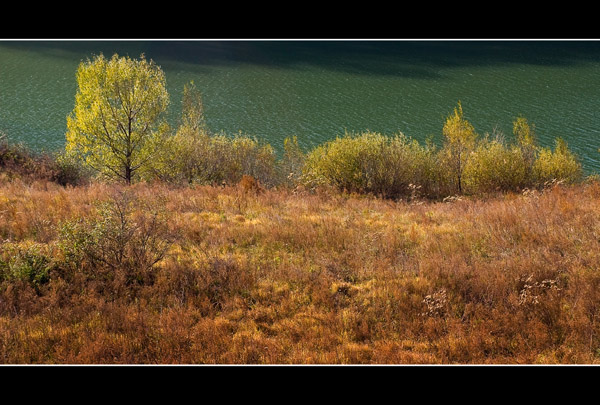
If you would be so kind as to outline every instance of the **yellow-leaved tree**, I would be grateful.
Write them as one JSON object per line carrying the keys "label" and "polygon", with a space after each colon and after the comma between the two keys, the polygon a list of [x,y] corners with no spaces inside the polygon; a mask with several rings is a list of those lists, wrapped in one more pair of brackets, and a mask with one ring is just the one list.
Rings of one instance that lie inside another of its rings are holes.
{"label": "yellow-leaved tree", "polygon": [[80,158],[86,164],[106,177],[120,179],[130,184],[137,176],[138,172],[144,169],[160,151],[168,132],[168,126],[164,117],[169,101],[164,71],[151,60],[147,61],[143,55],[137,60],[115,54],[110,60],[101,55],[80,64],[76,74],[78,86],[74,109],[67,118],[66,149],[68,154]]}
{"label": "yellow-leaved tree", "polygon": [[464,169],[469,153],[474,149],[477,137],[473,125],[464,118],[461,102],[459,102],[458,107],[454,109],[453,113],[448,116],[443,127],[443,133],[445,144],[444,150],[446,157],[449,171],[456,183],[458,193],[463,193],[463,175]]}

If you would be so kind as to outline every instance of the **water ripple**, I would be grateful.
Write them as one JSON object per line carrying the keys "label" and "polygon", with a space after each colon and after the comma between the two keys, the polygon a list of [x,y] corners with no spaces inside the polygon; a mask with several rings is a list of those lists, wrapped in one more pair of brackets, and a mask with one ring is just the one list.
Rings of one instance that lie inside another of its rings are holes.
{"label": "water ripple", "polygon": [[392,134],[400,131],[423,142],[428,135],[439,140],[444,119],[461,100],[467,118],[481,134],[497,129],[511,137],[513,119],[522,114],[536,125],[539,140],[545,146],[552,146],[555,136],[564,137],[581,159],[587,171],[600,171],[600,115],[596,112],[600,93],[600,44],[506,43],[386,43],[249,43],[181,42],[175,43],[88,43],[84,41],[74,44],[67,42],[0,42],[0,129],[16,141],[23,141],[35,148],[56,149],[63,147],[67,115],[73,107],[76,88],[75,73],[79,62],[101,51],[109,56],[113,50],[136,57],[143,52],[164,68],[172,101],[170,111],[176,118],[179,110],[183,85],[192,79],[203,93],[207,121],[213,130],[234,133],[241,131],[261,138],[280,150],[285,136],[297,135],[302,146],[311,147],[349,131],[371,130]]}

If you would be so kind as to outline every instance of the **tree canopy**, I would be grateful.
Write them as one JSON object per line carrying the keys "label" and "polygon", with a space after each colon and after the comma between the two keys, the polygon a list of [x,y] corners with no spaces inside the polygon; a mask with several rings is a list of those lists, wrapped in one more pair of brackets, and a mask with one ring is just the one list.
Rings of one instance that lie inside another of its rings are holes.
{"label": "tree canopy", "polygon": [[447,150],[449,154],[449,167],[456,181],[458,192],[462,194],[462,180],[464,168],[468,154],[474,147],[477,138],[477,134],[472,124],[464,118],[461,102],[459,102],[457,108],[454,109],[453,113],[448,116],[443,127],[443,134]]}
{"label": "tree canopy", "polygon": [[137,60],[115,54],[110,60],[101,55],[80,64],[76,75],[78,86],[74,109],[67,118],[66,148],[68,153],[78,156],[89,166],[108,177],[120,179],[131,183],[138,171],[146,166],[159,151],[168,129],[164,116],[169,100],[164,72],[152,61],[147,61],[143,55]]}

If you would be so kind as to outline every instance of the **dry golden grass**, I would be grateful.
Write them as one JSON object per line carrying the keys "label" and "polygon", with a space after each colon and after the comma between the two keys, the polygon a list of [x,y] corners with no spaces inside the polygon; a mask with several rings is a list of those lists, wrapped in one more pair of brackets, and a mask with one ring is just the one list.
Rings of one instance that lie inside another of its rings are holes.
{"label": "dry golden grass", "polygon": [[185,188],[140,184],[129,188],[139,201],[163,207],[170,234],[178,235],[164,258],[141,281],[134,283],[103,276],[84,261],[69,265],[60,244],[60,226],[69,221],[94,218],[98,201],[109,201],[119,187],[103,184],[64,188],[49,182],[22,183],[17,181],[0,184],[0,257],[7,267],[10,252],[34,248],[49,261],[49,281],[37,284],[16,278],[0,279],[0,363],[99,364],[103,363],[218,364],[401,364],[502,363],[506,364],[599,363],[600,351],[600,183],[560,186],[541,192],[501,195],[483,200],[464,198],[449,202],[401,202],[323,192],[315,194],[270,190],[255,193],[242,186]]}

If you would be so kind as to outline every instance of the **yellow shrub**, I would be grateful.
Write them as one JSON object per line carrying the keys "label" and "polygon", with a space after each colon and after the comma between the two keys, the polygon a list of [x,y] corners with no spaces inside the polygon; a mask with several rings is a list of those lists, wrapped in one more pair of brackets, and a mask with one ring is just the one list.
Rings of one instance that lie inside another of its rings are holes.
{"label": "yellow shrub", "polygon": [[483,140],[477,146],[467,159],[464,171],[464,178],[465,188],[467,193],[483,193],[487,192],[515,190],[527,186],[528,182],[526,161],[522,153],[520,148],[513,146],[508,146],[497,140]]}
{"label": "yellow shrub", "polygon": [[349,192],[363,192],[390,197],[397,197],[411,195],[416,187],[424,185],[429,186],[433,155],[427,147],[420,146],[418,142],[400,134],[390,137],[377,133],[367,132],[358,135],[352,134],[347,134],[343,137],[328,142],[318,147],[307,155],[304,170],[305,182],[310,185],[319,184],[327,184]]}
{"label": "yellow shrub", "polygon": [[533,171],[537,185],[543,185],[548,182],[555,181],[563,181],[569,183],[573,183],[581,179],[582,175],[582,168],[575,155],[569,150],[565,141],[560,138],[557,138],[554,151],[548,148],[542,148],[534,164]]}

